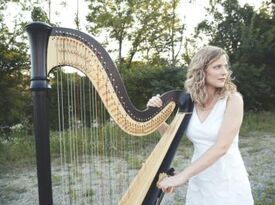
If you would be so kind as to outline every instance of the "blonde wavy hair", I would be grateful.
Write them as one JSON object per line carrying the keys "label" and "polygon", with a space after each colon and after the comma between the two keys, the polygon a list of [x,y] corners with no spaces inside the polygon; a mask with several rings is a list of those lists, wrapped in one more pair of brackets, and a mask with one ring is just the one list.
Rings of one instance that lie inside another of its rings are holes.
{"label": "blonde wavy hair", "polygon": [[[185,88],[187,92],[191,95],[192,100],[199,104],[199,105],[204,106],[208,98],[208,94],[205,86],[206,82],[205,80],[206,76],[205,72],[207,68],[210,64],[224,55],[226,58],[229,65],[229,58],[226,52],[222,49],[218,47],[214,46],[206,46],[198,51],[194,56],[191,61],[187,73],[187,78],[185,82]],[[222,88],[218,88],[218,93],[220,98],[223,98],[229,94],[234,92],[237,90],[236,86],[232,81],[231,74],[232,76],[232,72],[229,68],[225,83],[225,86]]]}

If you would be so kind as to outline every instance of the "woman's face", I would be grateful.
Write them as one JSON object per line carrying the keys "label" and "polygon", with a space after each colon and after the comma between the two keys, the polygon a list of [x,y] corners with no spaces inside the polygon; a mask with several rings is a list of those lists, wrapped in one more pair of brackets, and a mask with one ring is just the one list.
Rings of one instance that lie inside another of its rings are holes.
{"label": "woman's face", "polygon": [[209,87],[217,88],[221,88],[225,86],[225,82],[228,74],[228,63],[225,55],[222,55],[220,58],[214,61],[210,64],[208,66],[205,71],[206,75],[206,86]]}

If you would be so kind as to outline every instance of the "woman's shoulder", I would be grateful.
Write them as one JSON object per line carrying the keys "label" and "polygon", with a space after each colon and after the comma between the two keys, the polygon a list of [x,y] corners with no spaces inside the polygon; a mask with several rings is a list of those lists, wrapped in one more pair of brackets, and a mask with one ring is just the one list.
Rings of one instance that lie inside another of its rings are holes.
{"label": "woman's shoulder", "polygon": [[229,92],[227,95],[228,99],[231,100],[242,100],[243,98],[242,94],[240,92],[236,91],[232,92]]}
{"label": "woman's shoulder", "polygon": [[241,93],[237,91],[232,92],[228,93],[227,98],[227,105],[230,106],[243,106],[243,97]]}

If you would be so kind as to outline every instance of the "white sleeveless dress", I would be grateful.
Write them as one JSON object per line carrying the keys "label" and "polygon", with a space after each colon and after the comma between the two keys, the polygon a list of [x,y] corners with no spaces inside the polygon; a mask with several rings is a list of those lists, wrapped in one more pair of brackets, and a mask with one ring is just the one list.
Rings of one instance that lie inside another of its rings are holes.
{"label": "white sleeveless dress", "polygon": [[[189,180],[189,182],[186,199],[186,205],[252,205],[254,204],[247,172],[246,171],[238,146],[238,133],[227,153],[212,165]],[[186,135],[192,142],[194,146],[194,151],[192,161],[194,161],[207,151],[216,142],[218,133],[222,123],[226,106],[227,98],[219,100],[215,105],[205,120],[201,122],[196,112],[195,105],[194,108],[193,113],[186,131]]]}

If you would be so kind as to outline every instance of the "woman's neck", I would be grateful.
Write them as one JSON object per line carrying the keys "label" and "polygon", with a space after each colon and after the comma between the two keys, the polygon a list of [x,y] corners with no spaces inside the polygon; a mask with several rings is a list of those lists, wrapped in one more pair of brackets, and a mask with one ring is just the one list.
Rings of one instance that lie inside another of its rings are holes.
{"label": "woman's neck", "polygon": [[218,90],[215,88],[209,88],[208,86],[207,90],[207,94],[208,96],[205,103],[202,105],[198,105],[199,109],[203,111],[211,110],[213,106],[214,106],[218,99],[219,93],[218,95]]}
{"label": "woman's neck", "polygon": [[208,97],[206,101],[206,104],[210,102],[211,102],[217,98],[218,94],[218,90],[215,88],[211,87],[207,87],[207,91]]}

